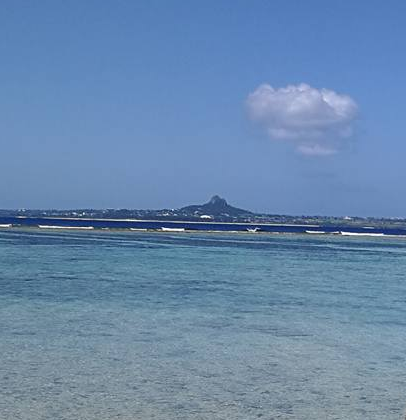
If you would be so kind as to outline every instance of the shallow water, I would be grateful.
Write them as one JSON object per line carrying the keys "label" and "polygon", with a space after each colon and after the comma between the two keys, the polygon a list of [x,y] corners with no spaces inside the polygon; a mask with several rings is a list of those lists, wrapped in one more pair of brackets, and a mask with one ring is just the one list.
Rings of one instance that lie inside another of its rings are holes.
{"label": "shallow water", "polygon": [[383,238],[308,237],[303,235],[229,234],[168,234],[93,232],[71,232],[7,229],[0,232],[0,419],[126,419],[370,419],[401,419],[406,403],[406,240]]}

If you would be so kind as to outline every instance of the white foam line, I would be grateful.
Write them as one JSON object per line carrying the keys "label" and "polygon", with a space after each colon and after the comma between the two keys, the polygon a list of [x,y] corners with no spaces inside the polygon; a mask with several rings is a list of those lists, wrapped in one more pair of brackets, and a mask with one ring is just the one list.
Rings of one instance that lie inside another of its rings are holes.
{"label": "white foam line", "polygon": [[325,234],[328,232],[324,231],[320,231],[306,230],[305,233],[310,234]]}
{"label": "white foam line", "polygon": [[95,228],[92,226],[61,226],[43,225],[39,225],[37,226],[41,229],[65,229],[84,230],[92,230]]}
{"label": "white foam line", "polygon": [[173,228],[165,227],[161,227],[161,231],[166,232],[185,232],[185,228]]}
{"label": "white foam line", "polygon": [[346,236],[367,236],[380,237],[387,236],[383,233],[361,233],[353,232],[341,231],[341,235]]}

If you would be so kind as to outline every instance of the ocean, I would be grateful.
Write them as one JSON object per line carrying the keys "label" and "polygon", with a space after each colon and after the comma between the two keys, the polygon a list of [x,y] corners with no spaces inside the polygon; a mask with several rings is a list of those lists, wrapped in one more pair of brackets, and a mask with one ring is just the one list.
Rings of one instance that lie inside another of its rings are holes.
{"label": "ocean", "polygon": [[400,420],[404,414],[406,405],[406,239],[293,234],[170,233],[42,230],[34,228],[8,228],[0,231],[0,420],[41,420],[230,419],[299,419]]}

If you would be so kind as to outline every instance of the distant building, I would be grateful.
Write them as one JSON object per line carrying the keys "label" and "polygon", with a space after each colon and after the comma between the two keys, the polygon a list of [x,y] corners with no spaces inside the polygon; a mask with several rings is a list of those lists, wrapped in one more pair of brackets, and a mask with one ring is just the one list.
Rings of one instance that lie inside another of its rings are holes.
{"label": "distant building", "polygon": [[208,219],[210,220],[214,218],[212,216],[203,214],[203,215],[200,216],[201,219]]}

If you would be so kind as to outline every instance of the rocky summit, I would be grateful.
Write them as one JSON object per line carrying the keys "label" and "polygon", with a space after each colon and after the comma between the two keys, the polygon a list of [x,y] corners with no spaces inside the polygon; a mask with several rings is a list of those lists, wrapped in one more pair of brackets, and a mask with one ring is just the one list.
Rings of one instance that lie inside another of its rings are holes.
{"label": "rocky summit", "polygon": [[194,214],[216,216],[229,216],[233,217],[253,214],[250,211],[234,207],[228,204],[226,200],[217,195],[216,195],[211,198],[209,202],[199,205],[192,205],[181,208],[180,211],[187,214]]}

